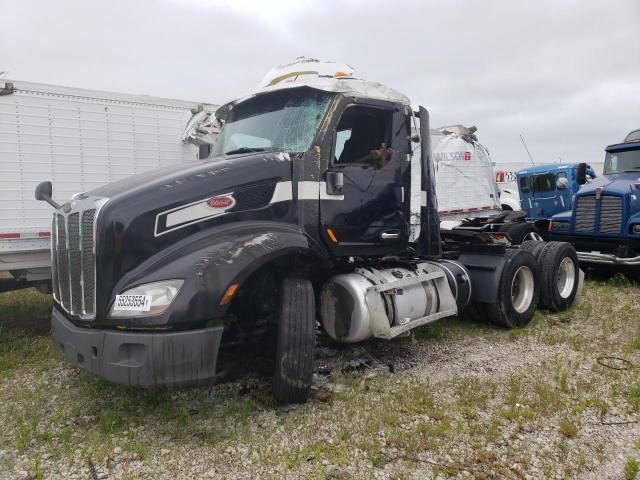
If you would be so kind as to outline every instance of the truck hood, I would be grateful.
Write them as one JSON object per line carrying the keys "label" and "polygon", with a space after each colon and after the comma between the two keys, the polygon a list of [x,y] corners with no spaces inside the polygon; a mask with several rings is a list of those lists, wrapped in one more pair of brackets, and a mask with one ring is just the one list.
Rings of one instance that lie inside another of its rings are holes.
{"label": "truck hood", "polygon": [[581,187],[578,193],[579,196],[586,195],[595,194],[596,189],[602,188],[604,193],[618,194],[622,195],[627,194],[635,190],[634,183],[638,179],[640,179],[640,171],[636,172],[603,175],[597,178]]}
{"label": "truck hood", "polygon": [[134,176],[99,188],[89,193],[89,197],[99,197],[108,199],[98,213],[96,231],[97,238],[96,265],[101,291],[97,303],[110,297],[111,291],[123,276],[154,258],[170,246],[188,242],[194,235],[203,236],[213,235],[220,228],[234,222],[250,221],[256,218],[273,218],[280,204],[273,203],[276,184],[291,181],[292,162],[288,154],[280,152],[256,153],[219,157],[211,160],[173,166],[152,172]]}

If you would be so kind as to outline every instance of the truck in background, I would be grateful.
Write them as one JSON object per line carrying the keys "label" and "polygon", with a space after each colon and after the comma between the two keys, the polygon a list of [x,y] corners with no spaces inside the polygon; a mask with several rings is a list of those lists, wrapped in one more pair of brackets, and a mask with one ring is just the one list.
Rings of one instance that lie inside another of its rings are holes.
{"label": "truck in background", "polygon": [[552,217],[549,231],[550,239],[569,242],[576,247],[580,261],[590,264],[636,267],[640,266],[640,130],[635,130],[627,135],[622,143],[606,146],[605,162],[602,176],[583,186],[576,194],[571,210],[556,214]]}
{"label": "truck in background", "polygon": [[33,190],[43,175],[54,180],[59,195],[65,198],[132,175],[176,163],[193,162],[199,158],[198,138],[210,132],[185,128],[195,111],[199,118],[216,109],[213,105],[151,97],[144,95],[130,95],[8,80],[0,81],[0,271],[11,275],[0,279],[0,291],[32,285],[48,289],[51,260],[50,245],[51,217],[47,207],[33,198]]}
{"label": "truck in background", "polygon": [[527,218],[535,221],[540,220],[550,220],[553,215],[571,209],[574,196],[585,182],[589,182],[597,176],[594,170],[585,163],[572,163],[570,164],[554,164],[540,165],[518,171],[516,175],[521,208],[525,212]]}
{"label": "truck in background", "polygon": [[[459,224],[460,220],[472,216],[489,216],[499,212],[498,193],[488,149],[479,143],[475,134],[478,128],[455,125],[430,129],[430,135],[435,177],[437,205],[442,228],[449,229]],[[421,200],[419,184],[421,176],[421,165],[415,161],[412,165],[411,177],[413,182],[411,203],[414,214],[411,219],[412,229],[419,229],[420,224],[419,213]],[[413,148],[417,150],[419,145]]]}
{"label": "truck in background", "polygon": [[[52,198],[52,182],[40,183],[35,197],[54,205],[52,334],[58,351],[73,364],[115,382],[147,387],[180,386],[211,382],[215,377],[216,360],[222,343],[260,336],[263,346],[273,348],[273,394],[279,402],[304,402],[308,397],[314,366],[317,319],[326,334],[339,343],[353,343],[372,338],[393,339],[425,324],[472,309],[481,317],[509,328],[527,325],[539,304],[554,311],[567,309],[578,295],[579,271],[574,247],[564,242],[545,243],[538,260],[529,250],[509,246],[485,232],[440,231],[427,110],[421,107],[415,112],[407,96],[378,83],[354,78],[345,65],[302,59],[276,71],[264,87],[219,108],[215,116],[224,124],[210,157],[204,161],[164,168],[111,183],[58,205]],[[421,223],[415,243],[411,242],[410,216],[416,212]],[[420,162],[420,183],[411,180],[412,163]],[[420,200],[418,213],[411,201],[417,184]],[[412,135],[418,117],[421,125]]]}

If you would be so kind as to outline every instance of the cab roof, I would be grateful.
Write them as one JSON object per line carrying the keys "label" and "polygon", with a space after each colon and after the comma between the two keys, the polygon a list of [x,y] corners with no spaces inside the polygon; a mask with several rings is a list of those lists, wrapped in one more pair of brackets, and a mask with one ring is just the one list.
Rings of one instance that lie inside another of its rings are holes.
{"label": "cab roof", "polygon": [[290,64],[271,70],[257,88],[245,95],[221,106],[216,112],[216,118],[224,119],[232,106],[246,100],[267,93],[305,87],[333,93],[338,93],[356,98],[369,99],[388,101],[410,107],[410,101],[408,97],[394,89],[377,82],[356,78],[353,70],[349,65],[332,62],[321,62],[315,59],[301,58]]}
{"label": "cab roof", "polygon": [[534,166],[526,169],[520,170],[516,173],[519,175],[540,174],[549,172],[553,170],[557,170],[565,168],[572,168],[578,165],[578,163],[560,163],[558,164],[549,164]]}

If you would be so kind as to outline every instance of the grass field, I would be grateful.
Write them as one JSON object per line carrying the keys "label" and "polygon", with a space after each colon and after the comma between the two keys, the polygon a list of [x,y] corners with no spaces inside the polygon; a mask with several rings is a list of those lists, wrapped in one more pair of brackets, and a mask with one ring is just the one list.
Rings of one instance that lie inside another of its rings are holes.
{"label": "grass field", "polygon": [[527,328],[507,331],[489,325],[453,319],[422,328],[412,338],[393,342],[385,356],[390,361],[408,361],[411,366],[393,374],[380,368],[342,374],[339,363],[361,347],[349,347],[326,361],[335,365],[327,382],[332,395],[289,410],[274,406],[262,375],[248,371],[244,377],[211,387],[173,391],[152,392],[113,385],[70,366],[61,360],[48,338],[47,315],[51,307],[50,297],[28,289],[0,296],[0,478],[198,478],[446,478],[635,478],[639,469],[640,449],[640,369],[640,288],[621,278],[586,283],[583,302],[568,312],[553,315],[539,312]]}

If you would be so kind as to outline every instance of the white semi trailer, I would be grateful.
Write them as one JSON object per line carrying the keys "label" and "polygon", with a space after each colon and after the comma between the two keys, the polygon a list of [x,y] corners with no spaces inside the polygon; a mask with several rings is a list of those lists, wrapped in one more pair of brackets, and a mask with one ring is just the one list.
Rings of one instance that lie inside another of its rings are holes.
{"label": "white semi trailer", "polygon": [[35,187],[42,178],[50,178],[55,182],[57,198],[69,198],[74,194],[90,190],[122,178],[170,164],[193,161],[208,153],[208,145],[200,146],[199,136],[204,133],[207,139],[212,132],[185,131],[185,127],[203,122],[190,122],[191,118],[200,119],[217,108],[210,104],[64,87],[9,80],[1,80],[0,85],[0,291],[35,284],[46,288],[50,277],[50,247],[51,215],[48,206],[35,200],[33,193]]}

